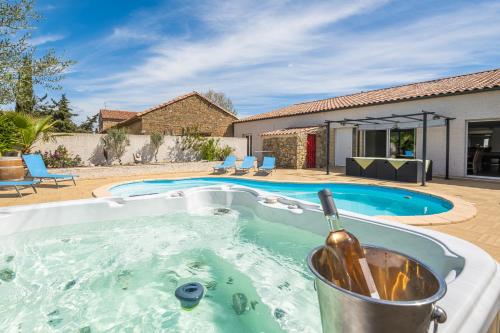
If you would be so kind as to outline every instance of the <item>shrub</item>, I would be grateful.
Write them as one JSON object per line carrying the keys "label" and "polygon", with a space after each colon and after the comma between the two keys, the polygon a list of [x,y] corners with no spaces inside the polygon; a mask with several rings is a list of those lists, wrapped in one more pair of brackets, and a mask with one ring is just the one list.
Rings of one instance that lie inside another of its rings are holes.
{"label": "shrub", "polygon": [[79,155],[72,156],[68,151],[65,146],[59,145],[54,152],[50,151],[46,152],[42,155],[44,161],[47,167],[56,168],[65,168],[82,166],[82,160]]}
{"label": "shrub", "polygon": [[158,151],[160,147],[164,142],[164,137],[161,133],[157,132],[152,132],[150,135],[150,143],[154,151],[154,156],[156,163],[157,161],[157,157]]}
{"label": "shrub", "polygon": [[232,147],[225,145],[227,146],[223,146],[225,147],[220,148],[219,156],[219,160],[223,160],[227,157],[233,153],[234,149]]}
{"label": "shrub", "polygon": [[4,153],[10,152],[15,150],[19,148],[20,142],[20,135],[15,125],[12,120],[8,115],[0,114],[0,155]]}
{"label": "shrub", "polygon": [[183,130],[183,134],[181,138],[181,150],[184,151],[188,150],[196,153],[198,158],[200,158],[203,160],[212,161],[223,160],[232,153],[234,149],[227,145],[223,147],[220,146],[220,140],[213,138],[205,137],[195,128],[188,128]]}
{"label": "shrub", "polygon": [[112,128],[107,130],[107,134],[103,137],[101,139],[103,146],[105,158],[107,163],[110,165],[114,158],[118,159],[119,163],[122,164],[121,159],[125,152],[126,148],[130,143],[125,129],[119,128]]}
{"label": "shrub", "polygon": [[223,160],[233,152],[233,148],[228,146],[220,147],[219,143],[219,139],[210,138],[204,140],[200,147],[198,152],[199,152],[201,159],[209,161]]}

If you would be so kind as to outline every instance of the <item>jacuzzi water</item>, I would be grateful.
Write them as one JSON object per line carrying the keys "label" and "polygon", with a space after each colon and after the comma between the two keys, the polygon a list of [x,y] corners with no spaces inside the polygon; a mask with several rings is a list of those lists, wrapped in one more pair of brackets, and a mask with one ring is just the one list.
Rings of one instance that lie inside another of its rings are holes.
{"label": "jacuzzi water", "polygon": [[173,180],[157,180],[133,182],[112,187],[109,191],[115,196],[132,196],[164,192],[189,188],[226,183],[246,186],[302,200],[319,203],[317,192],[325,187],[330,189],[334,194],[337,205],[341,209],[371,216],[389,215],[394,216],[404,216],[427,215],[442,213],[452,209],[453,205],[447,200],[434,196],[407,190],[380,186],[337,183],[300,183],[272,182],[233,178],[223,178],[208,177],[204,178],[197,178]]}
{"label": "jacuzzi water", "polygon": [[[293,227],[261,220],[245,207],[233,207],[228,211],[206,206],[198,208],[194,211],[131,219],[53,227],[15,233],[0,238],[0,326],[3,332],[250,332],[321,332],[319,310],[311,276],[304,261],[308,252],[323,241],[322,237]],[[200,282],[205,288],[205,296],[197,307],[190,311],[182,310],[174,294],[176,287],[191,281]]]}

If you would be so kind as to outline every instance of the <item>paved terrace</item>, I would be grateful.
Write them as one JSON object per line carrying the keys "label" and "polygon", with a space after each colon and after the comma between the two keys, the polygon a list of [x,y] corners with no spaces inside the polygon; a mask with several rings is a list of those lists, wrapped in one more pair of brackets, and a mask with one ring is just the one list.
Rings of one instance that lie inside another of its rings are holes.
{"label": "paved terrace", "polygon": [[[249,175],[237,176],[253,179],[266,179],[271,180],[319,182],[333,181],[392,186],[424,191],[460,198],[474,204],[477,209],[477,215],[468,221],[454,224],[428,226],[424,227],[443,232],[470,241],[490,253],[496,260],[500,260],[500,182],[455,179],[451,180],[435,179],[424,188],[416,184],[407,184],[351,177],[346,176],[339,172],[334,172],[328,176],[321,170],[302,170],[280,169],[268,176],[254,176],[252,171]],[[210,175],[209,171],[199,172],[201,171],[180,172],[181,168],[165,170],[164,168],[143,166],[122,166],[124,167],[86,168],[75,171],[80,175],[76,187],[66,181],[58,190],[52,183],[47,182],[38,186],[38,194],[32,194],[31,189],[22,190],[24,197],[19,199],[13,190],[0,191],[0,206],[20,205],[47,202],[87,198],[91,198],[93,190],[104,185],[120,182],[144,179],[165,178],[199,177]]]}

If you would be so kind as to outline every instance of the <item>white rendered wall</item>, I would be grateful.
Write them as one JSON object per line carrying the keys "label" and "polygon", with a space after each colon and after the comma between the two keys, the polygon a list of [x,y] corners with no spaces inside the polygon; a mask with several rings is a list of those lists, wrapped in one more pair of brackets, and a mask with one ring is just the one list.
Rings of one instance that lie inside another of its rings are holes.
{"label": "white rendered wall", "polygon": [[[72,155],[80,155],[85,165],[101,165],[105,163],[101,141],[103,134],[96,134],[77,133],[67,136],[57,137],[55,141],[44,142],[40,142],[34,147],[32,151],[36,151],[40,150],[43,153],[47,151],[54,151],[60,145],[64,145]],[[176,136],[165,136],[165,142],[160,146],[157,157],[159,162],[180,162],[193,160],[193,156],[189,153],[182,150],[180,143],[180,137]],[[126,164],[130,163],[134,163],[133,154],[139,152],[144,163],[154,161],[153,153],[150,144],[150,135],[128,135],[130,143],[122,159],[122,163]],[[246,154],[246,139],[242,138],[226,137],[219,138],[221,147],[227,145],[234,149],[234,154],[238,159],[242,159]]]}
{"label": "white rendered wall", "polygon": [[[464,177],[466,173],[466,127],[467,121],[482,120],[500,120],[500,90],[493,91],[425,99],[364,107],[342,110],[323,112],[305,115],[270,119],[249,122],[235,123],[234,129],[236,137],[240,137],[244,134],[253,134],[253,151],[262,150],[262,142],[261,133],[273,130],[291,127],[313,126],[323,124],[325,120],[342,120],[346,118],[360,118],[368,116],[374,117],[381,116],[389,116],[396,113],[401,114],[417,113],[423,110],[436,112],[456,119],[450,122],[450,176]],[[438,127],[428,129],[428,146],[427,150],[428,158],[434,161],[434,175],[445,175],[445,127]],[[421,157],[421,128],[417,132],[417,157]]]}

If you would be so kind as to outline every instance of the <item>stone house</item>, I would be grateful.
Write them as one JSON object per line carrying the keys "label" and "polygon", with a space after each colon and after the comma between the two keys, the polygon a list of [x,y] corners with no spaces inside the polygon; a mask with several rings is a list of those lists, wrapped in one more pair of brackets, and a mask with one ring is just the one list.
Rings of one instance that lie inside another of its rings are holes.
{"label": "stone house", "polygon": [[197,92],[192,92],[146,110],[135,114],[131,117],[114,125],[119,128],[126,128],[129,134],[150,134],[153,132],[158,132],[167,135],[183,135],[187,129],[195,129],[204,136],[229,137],[233,136],[233,122],[238,119],[234,114],[215,104]]}
{"label": "stone house", "polygon": [[326,163],[325,130],[325,126],[314,126],[310,127],[292,128],[262,133],[263,150],[269,154],[276,157],[276,163],[278,167],[299,169],[300,168],[319,168],[324,167]]}
{"label": "stone house", "polygon": [[101,109],[99,113],[98,124],[98,132],[102,132],[111,127],[117,124],[134,116],[137,112],[117,110]]}

